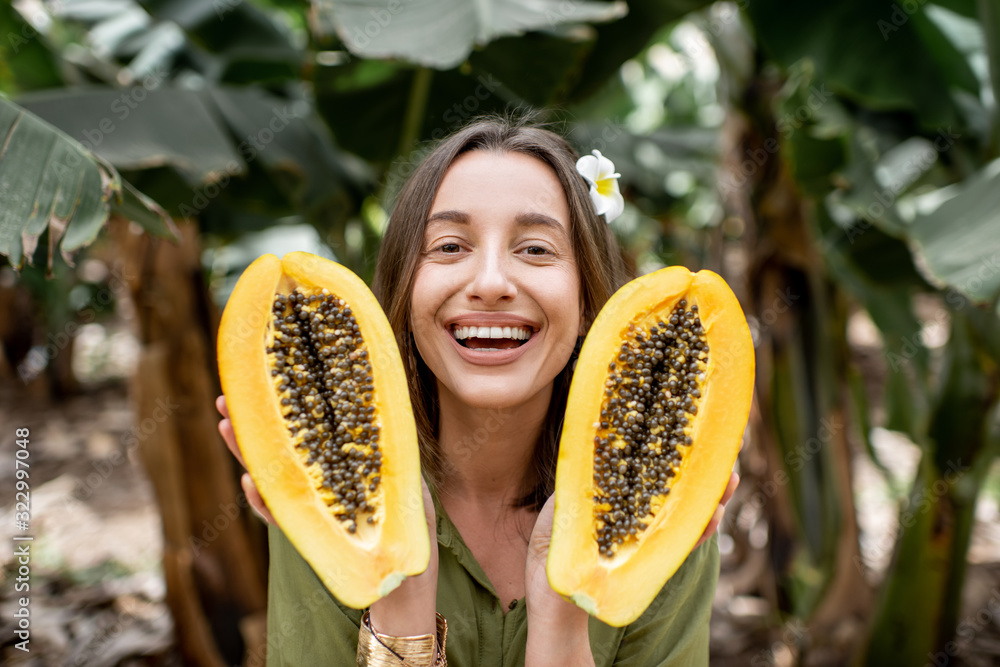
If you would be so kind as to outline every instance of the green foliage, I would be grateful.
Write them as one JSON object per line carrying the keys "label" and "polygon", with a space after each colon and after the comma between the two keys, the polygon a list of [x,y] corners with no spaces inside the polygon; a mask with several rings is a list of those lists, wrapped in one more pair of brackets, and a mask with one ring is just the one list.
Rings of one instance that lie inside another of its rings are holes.
{"label": "green foliage", "polygon": [[941,205],[916,216],[907,231],[913,242],[914,252],[937,284],[955,289],[974,301],[981,303],[993,303],[1000,294],[1000,246],[996,242],[1000,221],[1000,160],[988,164],[971,177],[945,191],[936,193]]}
{"label": "green foliage", "polygon": [[[986,40],[954,42],[954,34],[974,34],[975,19],[989,3],[944,2],[958,17],[926,3],[866,3],[858,2],[806,6],[771,2],[754,3],[747,9],[764,49],[789,72],[788,84],[778,99],[777,117],[802,119],[794,132],[782,132],[782,150],[802,191],[812,200],[812,214],[827,272],[869,314],[881,332],[885,355],[884,426],[904,432],[925,451],[906,515],[895,557],[859,659],[866,664],[918,661],[944,645],[954,633],[979,480],[995,453],[984,434],[997,405],[998,371],[993,344],[986,344],[1000,325],[995,308],[1000,285],[996,239],[998,234],[996,164],[988,161],[995,136],[996,110],[989,111],[981,89],[997,76],[995,61],[987,73],[973,71],[992,41],[990,25],[984,24]],[[913,296],[921,292],[940,307],[938,324],[951,326],[943,353],[929,351],[924,339],[925,324],[913,310]],[[854,391],[854,409],[867,424],[876,408],[862,392]],[[821,105],[809,105],[804,91],[827,85],[832,93]],[[967,474],[957,481],[948,476],[957,465]]]}
{"label": "green foliage", "polygon": [[962,114],[950,92],[954,89],[978,96],[979,84],[966,59],[926,15],[923,3],[897,3],[851,0],[832,3],[786,3],[779,0],[755,0],[746,7],[763,46],[778,63],[787,67],[805,58],[815,65],[817,79],[867,109],[881,111],[904,109],[915,113],[924,128],[932,128],[961,123]]}
{"label": "green foliage", "polygon": [[[71,255],[80,248],[93,242],[111,213],[123,205],[123,183],[113,167],[92,157],[84,147],[49,124],[4,98],[0,98],[0,136],[4,137],[4,150],[0,158],[0,199],[5,203],[0,210],[0,253],[8,258],[13,265],[19,267],[25,257],[31,262],[40,237],[47,232],[48,244],[47,254],[50,269],[57,244],[65,260],[71,263]],[[127,205],[135,214],[136,221],[147,223],[149,231],[169,236],[173,234],[172,222],[157,206],[134,190],[128,189]]]}
{"label": "green foliage", "polygon": [[63,80],[58,59],[43,41],[44,37],[9,3],[0,3],[0,35],[4,35],[4,39],[0,40],[0,90],[10,95],[19,93],[23,91],[63,85]]}
{"label": "green foliage", "polygon": [[[140,191],[176,214],[194,218],[219,246],[233,240],[225,263],[234,272],[288,223],[308,222],[339,259],[369,277],[386,213],[381,203],[423,155],[426,146],[476,115],[519,107],[558,123],[581,153],[597,148],[615,160],[629,207],[613,228],[640,271],[673,262],[717,268],[725,263],[724,248],[758,217],[756,234],[775,221],[754,190],[756,183],[790,175],[813,238],[803,255],[822,257],[823,266],[787,270],[780,277],[798,299],[773,350],[773,374],[760,383],[774,394],[768,421],[778,461],[797,455],[850,385],[851,413],[864,443],[875,425],[903,432],[926,452],[910,500],[916,503],[957,459],[969,464],[974,480],[994,457],[1000,341],[998,237],[1000,116],[994,101],[1000,75],[1000,14],[991,0],[940,0],[934,3],[865,2],[789,3],[767,0],[710,7],[705,0],[631,0],[623,16],[621,3],[427,0],[421,3],[359,2],[145,0],[137,4],[96,0],[63,0],[49,32],[7,49],[0,61],[0,87],[64,133],[49,128],[0,99],[0,127],[18,128],[0,162],[0,251],[20,258],[22,238],[32,245],[47,228],[50,247],[60,241],[66,253],[94,240],[111,206],[155,232],[169,234],[168,220]],[[893,656],[900,646],[930,648],[947,639],[961,584],[976,485],[949,486],[903,533],[874,627],[867,656]],[[843,521],[828,446],[788,478],[798,549],[781,565],[787,610],[805,616],[819,606],[835,568],[835,537]],[[870,397],[843,349],[846,305],[867,311],[881,334],[886,377],[882,395]],[[951,335],[943,352],[924,345],[925,322],[913,307],[916,294],[937,304]],[[746,117],[770,119],[758,149],[726,147]],[[19,36],[28,24],[7,5],[0,9],[0,28]],[[81,168],[53,181],[46,165],[76,155]],[[925,576],[921,614],[912,615],[911,577]],[[934,521],[951,521],[957,526],[944,545],[932,542]],[[741,164],[719,174],[729,149]],[[86,87],[63,87],[67,80],[88,82]],[[781,71],[777,84],[762,72]]]}

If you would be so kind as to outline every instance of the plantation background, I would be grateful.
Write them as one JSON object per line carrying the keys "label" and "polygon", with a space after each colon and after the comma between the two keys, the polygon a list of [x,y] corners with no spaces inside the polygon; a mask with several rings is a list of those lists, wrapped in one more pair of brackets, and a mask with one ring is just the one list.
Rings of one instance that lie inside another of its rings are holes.
{"label": "plantation background", "polygon": [[0,5],[0,255],[0,396],[0,517],[5,535],[15,529],[15,428],[31,428],[31,654],[16,649],[13,541],[0,543],[0,651],[8,665],[263,665],[266,550],[262,527],[241,498],[237,468],[216,432],[214,344],[219,311],[241,270],[260,253],[304,249],[334,257],[368,279],[392,194],[432,141],[479,113],[533,108],[585,153],[597,147],[617,164],[628,206],[613,228],[640,273],[673,263],[721,272],[742,300],[757,350],[756,397],[738,466],[743,479],[720,531],[723,571],[712,618],[712,665],[991,665],[1000,662],[1000,308],[1000,8],[991,0],[842,0],[836,3],[532,0],[260,0],[22,0]]}

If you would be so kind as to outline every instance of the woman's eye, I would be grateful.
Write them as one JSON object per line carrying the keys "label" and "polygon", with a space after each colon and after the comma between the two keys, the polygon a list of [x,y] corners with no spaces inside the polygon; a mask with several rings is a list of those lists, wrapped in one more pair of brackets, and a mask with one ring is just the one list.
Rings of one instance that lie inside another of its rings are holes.
{"label": "woman's eye", "polygon": [[528,254],[533,255],[543,255],[549,252],[546,248],[539,246],[528,246],[525,250]]}
{"label": "woman's eye", "polygon": [[447,243],[439,247],[439,251],[446,253],[458,253],[461,249],[459,245],[454,243]]}

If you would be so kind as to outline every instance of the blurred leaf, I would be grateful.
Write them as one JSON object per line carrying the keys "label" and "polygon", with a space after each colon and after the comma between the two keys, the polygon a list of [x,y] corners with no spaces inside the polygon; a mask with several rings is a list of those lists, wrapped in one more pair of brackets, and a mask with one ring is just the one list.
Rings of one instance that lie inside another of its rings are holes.
{"label": "blurred leaf", "polygon": [[213,53],[224,53],[233,49],[260,50],[291,59],[298,59],[301,50],[296,46],[290,30],[253,3],[239,0],[139,0],[140,4],[153,16],[162,21],[171,21],[177,24],[191,36],[199,46]]}
{"label": "blurred leaf", "polygon": [[964,312],[952,310],[952,327],[946,351],[940,384],[929,423],[928,433],[935,446],[935,463],[942,471],[959,460],[964,465],[969,465],[978,458],[979,450],[984,446],[988,414],[997,398],[997,363],[987,358],[976,344]]}
{"label": "blurred leaf", "polygon": [[0,89],[12,93],[18,93],[29,90],[60,86],[63,82],[59,69],[58,57],[45,45],[45,37],[39,34],[10,3],[0,3],[0,35],[4,35],[0,42]]}
{"label": "blurred leaf", "polygon": [[608,80],[617,76],[621,65],[638,54],[647,47],[651,39],[666,25],[689,13],[703,8],[711,4],[711,0],[628,0],[628,14],[619,20],[595,26],[597,38],[570,97],[574,101],[580,101],[594,95]]}
{"label": "blurred leaf", "polygon": [[858,368],[852,364],[848,366],[846,376],[849,395],[850,423],[856,427],[860,441],[869,458],[882,475],[884,480],[890,487],[894,496],[898,496],[901,492],[892,473],[881,459],[872,443],[871,435],[872,427],[870,418],[871,408],[865,386],[865,378]]}
{"label": "blurred leaf", "polygon": [[642,201],[644,214],[656,216],[668,210],[678,199],[666,191],[664,183],[669,175],[676,172],[686,172],[694,180],[699,179],[705,182],[713,182],[717,172],[718,148],[718,135],[715,129],[685,126],[663,126],[646,135],[632,133],[611,118],[602,122],[575,123],[568,137],[580,153],[586,153],[596,148],[612,160],[620,173],[622,185],[630,191],[632,200]]}
{"label": "blurred leaf", "polygon": [[[342,147],[370,161],[386,163],[396,157],[401,145],[406,111],[418,70],[399,64],[387,64],[375,72],[372,62],[356,61],[343,67],[319,68],[316,73],[316,98],[317,108]],[[418,141],[441,138],[474,116],[504,110],[510,102],[519,102],[492,74],[465,74],[457,69],[433,73],[426,105],[417,137]],[[409,163],[416,162],[421,154],[419,150],[401,157]]]}
{"label": "blurred leaf", "polygon": [[135,6],[134,0],[62,0],[53,7],[54,12],[61,17],[91,23],[112,19],[116,16],[128,11]]}
{"label": "blurred leaf", "polygon": [[119,75],[119,80],[136,81],[145,81],[149,76],[158,81],[163,79],[166,72],[168,72],[175,58],[182,50],[186,43],[184,34],[176,24],[167,22],[157,24],[136,37],[135,41],[140,46],[134,56],[128,64],[126,71]]}
{"label": "blurred leaf", "polygon": [[926,389],[915,375],[911,366],[906,364],[907,358],[894,352],[892,358],[896,364],[890,363],[885,382],[882,399],[885,412],[885,428],[906,434],[909,439],[922,447],[926,447],[927,411]]}
{"label": "blurred leaf", "polygon": [[[67,263],[71,263],[72,252],[93,241],[108,218],[111,200],[122,195],[122,182],[114,168],[94,160],[84,147],[44,121],[5,99],[0,97],[0,133],[3,137],[4,150],[0,159],[0,201],[5,202],[0,214],[0,253],[8,257],[13,265],[20,266],[25,258],[31,263],[39,237],[48,232],[48,265],[51,269],[56,243]],[[160,219],[154,223],[147,215],[138,220],[160,231],[171,232],[171,221],[150,202],[130,196],[126,204],[130,207],[146,207]]]}
{"label": "blurred leaf", "polygon": [[580,76],[582,66],[594,45],[593,40],[569,39],[545,33],[530,33],[521,37],[502,37],[491,42],[482,49],[471,53],[469,64],[478,72],[494,76],[503,81],[507,89],[534,106],[549,106],[564,98]]}
{"label": "blurred leaf", "polygon": [[920,267],[929,279],[942,286],[953,287],[977,303],[992,302],[1000,291],[1000,162],[998,160],[987,165],[972,177],[937,194],[947,198],[932,211],[917,215],[908,231]]}
{"label": "blurred leaf", "polygon": [[120,81],[131,81],[155,74],[161,78],[179,62],[213,82],[286,81],[299,78],[304,53],[291,30],[265,11],[243,0],[151,0],[144,2],[137,0],[69,0],[57,10],[63,15],[90,25],[89,40],[97,52],[110,54],[121,60],[132,60],[116,78]]}
{"label": "blurred leaf", "polygon": [[948,293],[946,299],[951,306],[961,308],[965,316],[976,345],[992,358],[994,364],[1000,365],[1000,313],[993,305],[975,306],[962,302],[966,300],[954,293]]}
{"label": "blurred leaf", "polygon": [[[983,34],[990,79],[994,100],[1000,98],[1000,7],[992,0],[978,0],[977,4],[979,15],[980,24]],[[997,157],[1000,152],[1000,112],[995,102],[992,111],[992,119],[990,157]]]}
{"label": "blurred leaf", "polygon": [[104,17],[92,27],[89,34],[90,42],[98,51],[111,54],[119,52],[121,45],[134,36],[147,33],[152,21],[148,13],[136,3]]}
{"label": "blurred leaf", "polygon": [[380,64],[363,61],[354,61],[345,66],[317,68],[315,76],[317,110],[331,129],[343,147],[368,160],[388,161],[395,155],[401,140],[403,119],[415,71],[393,63]]}
{"label": "blurred leaf", "polygon": [[824,208],[818,207],[817,218],[823,235],[824,257],[827,267],[838,283],[864,307],[882,335],[887,366],[883,398],[886,414],[886,428],[907,433],[915,443],[924,442],[929,366],[929,357],[921,335],[922,324],[912,311],[911,300],[914,288],[929,287],[920,279],[904,243],[886,235],[876,228],[868,229],[854,237],[844,233],[830,220]]}
{"label": "blurred leaf", "polygon": [[956,122],[961,117],[947,91],[957,89],[979,96],[979,83],[965,59],[920,9],[908,13],[897,3],[870,2],[866,0],[844,0],[834,3],[788,3],[777,0],[756,0],[746,6],[761,43],[780,64],[788,68],[803,58],[812,59],[819,80],[871,110],[905,109],[914,113],[925,127],[943,126]]}
{"label": "blurred leaf", "polygon": [[847,161],[847,150],[844,142],[841,138],[825,139],[814,137],[807,129],[794,133],[786,143],[789,165],[798,184],[809,196],[820,197],[829,192],[834,183],[834,177]]}
{"label": "blurred leaf", "polygon": [[818,421],[810,387],[810,365],[799,340],[792,340],[789,345],[781,347],[774,356],[772,374],[769,379],[772,404],[770,417],[781,460],[789,476],[789,492],[793,499],[792,505],[796,508],[802,536],[810,555],[817,557],[822,551],[822,528],[819,520],[822,514],[821,490],[816,482],[817,461],[803,453],[803,446],[818,430]]}
{"label": "blurred leaf", "polygon": [[476,45],[482,46],[499,37],[553,28],[562,24],[600,22],[613,20],[624,15],[626,7],[624,2],[603,3],[586,0],[482,0],[475,2],[459,0],[353,0],[313,0],[317,32],[327,34],[335,32],[353,53],[366,58],[400,58],[416,64],[443,70],[451,69],[465,61]]}
{"label": "blurred leaf", "polygon": [[[874,225],[889,234],[900,235],[905,224],[897,212],[895,205],[899,193],[880,184],[876,174],[876,156],[871,155],[871,147],[865,146],[856,134],[851,134],[846,143],[847,161],[843,171],[837,176],[840,180],[839,189],[831,193],[831,201],[850,210],[866,229]],[[857,220],[851,219],[847,226],[852,226]]]}
{"label": "blurred leaf", "polygon": [[[249,159],[259,157],[262,164],[295,203],[306,211],[333,205],[345,208],[340,217],[345,217],[347,208],[357,208],[351,193],[355,185],[370,184],[371,176],[366,166],[349,157],[334,146],[327,128],[318,122],[311,108],[303,101],[292,101],[271,95],[258,88],[250,87],[243,88],[228,87],[208,90],[209,94],[235,135],[248,138],[239,149]],[[354,193],[360,202],[360,193]]]}
{"label": "blurred leaf", "polygon": [[33,94],[19,98],[19,103],[73,137],[120,169],[146,169],[167,164],[179,170],[192,185],[217,180],[222,173],[243,173],[245,162],[210,107],[203,92],[179,89],[163,89],[147,90],[141,86],[126,90],[100,89],[60,90]]}
{"label": "blurred leaf", "polygon": [[[171,88],[148,90],[136,87],[125,91],[104,89],[53,91],[24,98],[25,104],[72,135],[79,136],[119,170],[150,171],[149,177],[137,178],[142,188],[170,209],[187,217],[204,211],[211,203],[232,202],[230,198],[219,198],[223,189],[248,195],[247,206],[263,206],[268,212],[288,216],[294,209],[311,216],[311,221],[322,226],[343,223],[358,207],[363,195],[358,191],[369,187],[372,177],[364,164],[336,148],[327,128],[317,121],[307,102],[275,96],[258,87],[212,87],[199,91]],[[261,174],[248,194],[237,177],[248,176],[248,163],[255,163]],[[157,170],[168,166],[182,175],[186,183],[179,183]]]}
{"label": "blurred leaf", "polygon": [[300,80],[301,63],[298,54],[293,58],[288,56],[287,52],[281,51],[254,49],[230,49],[220,60],[216,76],[212,77],[215,81],[230,84],[251,84],[255,83],[265,85]]}
{"label": "blurred leaf", "polygon": [[[631,2],[631,11],[639,11],[638,22],[627,16],[629,28],[601,37],[603,31],[617,25],[618,21],[580,31],[561,28],[513,37],[500,37],[472,53],[464,66],[434,73],[417,138],[423,140],[439,138],[474,116],[528,104],[545,107],[584,97],[584,89],[594,92],[616,75],[621,62],[641,51],[648,40],[665,22],[707,2]],[[404,110],[408,108],[417,81],[413,68],[403,64],[358,59],[342,66],[316,68],[314,80],[319,111],[344,147],[368,159],[384,162],[393,158],[403,145]],[[382,29],[373,17],[385,9],[367,13],[367,20]],[[386,26],[395,26],[398,15]]]}
{"label": "blurred leaf", "polygon": [[[888,235],[876,227],[868,227],[863,229],[845,232],[837,229],[829,234],[827,243],[833,244],[852,263],[852,268],[858,272],[859,277],[865,280],[867,285],[882,288],[900,288],[900,294],[914,290],[930,291],[932,287],[921,275],[916,266],[909,248],[905,242]],[[908,297],[901,300],[908,302]]]}
{"label": "blurred leaf", "polygon": [[144,194],[140,192],[127,181],[123,180],[121,201],[112,201],[111,211],[129,220],[138,224],[153,235],[164,238],[173,239],[177,238],[178,231],[170,216],[155,202]]}
{"label": "blurred leaf", "polygon": [[977,0],[935,0],[933,4],[943,7],[963,16],[974,18],[977,12]]}
{"label": "blurred leaf", "polygon": [[253,0],[254,4],[277,8],[292,10],[306,14],[310,9],[310,0]]}

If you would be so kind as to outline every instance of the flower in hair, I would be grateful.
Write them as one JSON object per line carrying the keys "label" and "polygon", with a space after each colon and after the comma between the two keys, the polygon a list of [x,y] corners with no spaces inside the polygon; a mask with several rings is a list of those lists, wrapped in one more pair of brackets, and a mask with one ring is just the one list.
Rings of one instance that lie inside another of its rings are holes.
{"label": "flower in hair", "polygon": [[585,155],[579,158],[575,167],[588,183],[590,187],[590,196],[598,215],[604,215],[606,222],[610,222],[619,216],[624,210],[624,199],[620,191],[618,181],[620,174],[616,172],[613,162],[595,149],[591,155]]}

